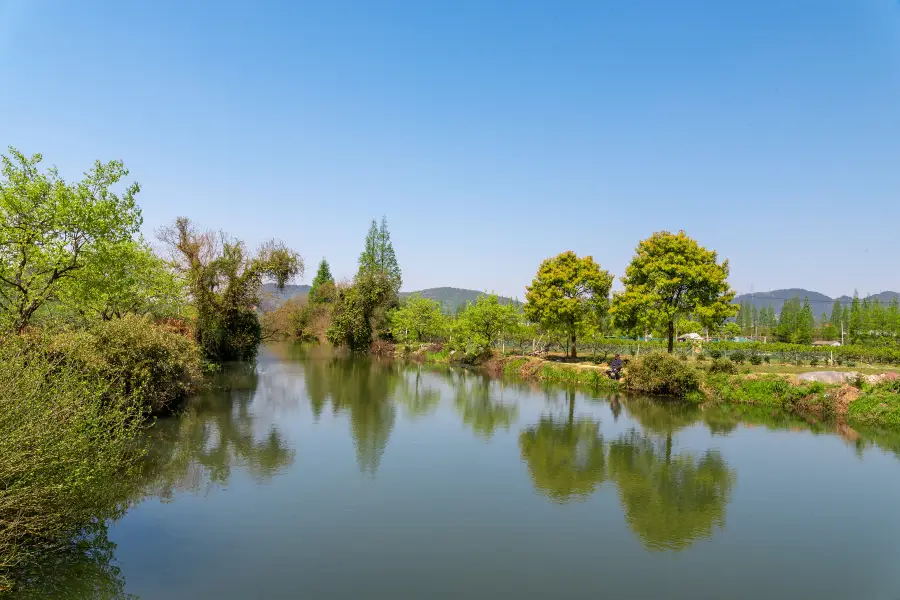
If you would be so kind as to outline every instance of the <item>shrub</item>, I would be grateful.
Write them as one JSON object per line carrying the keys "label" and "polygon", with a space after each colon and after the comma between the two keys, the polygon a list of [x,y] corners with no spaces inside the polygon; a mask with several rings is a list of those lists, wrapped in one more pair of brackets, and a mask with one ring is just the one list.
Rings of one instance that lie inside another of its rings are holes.
{"label": "shrub", "polygon": [[751,354],[749,358],[749,362],[753,365],[759,365],[761,364],[763,359],[759,355],[755,354]]}
{"label": "shrub", "polygon": [[812,358],[810,362],[810,365],[814,367],[819,365],[819,359],[817,358]]}
{"label": "shrub", "polygon": [[626,385],[629,389],[639,392],[658,395],[685,396],[699,389],[700,379],[696,369],[669,354],[655,352],[630,361],[626,377]]}
{"label": "shrub", "polygon": [[740,350],[736,350],[731,353],[729,357],[731,361],[737,364],[743,364],[746,358],[746,354]]}
{"label": "shrub", "polygon": [[853,368],[857,366],[855,361],[847,361],[846,364],[848,367]]}
{"label": "shrub", "polygon": [[737,374],[737,367],[735,363],[727,359],[721,358],[712,361],[708,368],[708,372],[712,374],[720,373],[729,374]]}
{"label": "shrub", "polygon": [[844,361],[842,357],[838,357],[834,359],[834,362],[839,366],[843,365]]}
{"label": "shrub", "polygon": [[132,316],[100,323],[87,332],[57,334],[50,341],[50,348],[57,359],[94,380],[105,382],[108,387],[107,395],[114,397],[126,397],[140,401],[145,412],[155,414],[173,409],[184,397],[198,390],[202,376],[202,369],[199,346],[190,339],[164,326],[154,325],[148,318]]}
{"label": "shrub", "polygon": [[[114,390],[107,381],[87,374],[75,364],[49,349],[47,338],[35,336],[28,339],[14,338],[0,342],[0,594],[24,577],[30,564],[41,555],[82,547],[86,538],[102,532],[105,520],[116,516],[125,497],[124,482],[130,480],[129,471],[136,466],[141,453],[137,442],[141,427],[142,402],[136,398],[117,396],[121,386]],[[115,394],[116,402],[108,401]]]}
{"label": "shrub", "polygon": [[709,356],[714,360],[716,360],[722,357],[722,353],[719,349],[714,349],[709,351]]}
{"label": "shrub", "polygon": [[763,359],[766,364],[770,364],[771,360],[770,356],[766,355],[763,358]]}
{"label": "shrub", "polygon": [[683,361],[683,362],[687,362],[688,360],[688,355],[683,353],[682,353],[680,354],[679,355],[679,359]]}
{"label": "shrub", "polygon": [[706,360],[706,356],[705,355],[701,353],[696,356],[696,361],[699,362],[703,362]]}

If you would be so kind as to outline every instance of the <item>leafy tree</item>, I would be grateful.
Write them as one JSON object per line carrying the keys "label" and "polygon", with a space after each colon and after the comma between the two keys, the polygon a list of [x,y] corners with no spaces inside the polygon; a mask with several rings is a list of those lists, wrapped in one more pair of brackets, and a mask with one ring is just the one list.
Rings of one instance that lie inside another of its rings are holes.
{"label": "leafy tree", "polygon": [[415,341],[420,342],[440,336],[446,328],[446,319],[442,312],[440,303],[432,299],[424,298],[418,294],[411,294],[402,305],[391,313],[391,332],[394,339],[402,342]]}
{"label": "leafy tree", "polygon": [[0,181],[0,317],[17,332],[23,331],[38,310],[56,298],[62,284],[98,258],[101,248],[129,242],[143,221],[133,198],[140,190],[138,183],[129,184],[120,197],[111,190],[129,173],[120,161],[96,162],[81,181],[71,184],[64,181],[53,167],[42,172],[39,167],[43,157],[39,154],[28,157],[11,147],[8,156],[2,156],[2,177]]}
{"label": "leafy tree", "polygon": [[366,237],[364,249],[359,258],[359,274],[380,274],[386,276],[394,289],[395,293],[399,291],[402,283],[401,273],[392,244],[385,217],[382,217],[380,228],[374,219]]}
{"label": "leafy tree", "polygon": [[750,326],[751,328],[759,326],[759,313],[758,309],[755,304],[752,307],[751,321]]}
{"label": "leafy tree", "polygon": [[387,328],[389,310],[398,306],[397,294],[392,281],[386,274],[366,272],[358,274],[352,285],[339,288],[335,302],[331,325],[327,332],[327,338],[332,344],[346,346],[354,352],[367,352],[374,339],[388,333]]}
{"label": "leafy tree", "polygon": [[256,311],[259,300],[259,291],[263,278],[271,278],[280,289],[291,279],[303,273],[303,262],[300,256],[280,242],[270,241],[263,245],[254,255],[250,255],[242,242],[220,233],[200,232],[187,218],[181,217],[170,227],[160,230],[159,237],[171,250],[174,265],[186,278],[197,315],[196,330],[197,339],[209,359],[218,362],[247,359],[255,355],[262,337],[261,327]]}
{"label": "leafy tree", "polygon": [[468,301],[465,308],[459,315],[454,325],[452,343],[457,347],[472,355],[481,355],[496,343],[504,332],[509,331],[516,327],[520,319],[520,315],[514,306],[500,304],[498,296],[494,294],[479,296],[474,305]]}
{"label": "leafy tree", "polygon": [[551,329],[557,329],[564,333],[571,342],[571,358],[577,357],[577,336],[584,331],[586,322],[593,316],[597,319],[607,311],[609,293],[614,277],[603,269],[589,256],[579,258],[574,252],[568,251],[543,261],[531,286],[526,288],[525,316],[531,321]]}
{"label": "leafy tree", "polygon": [[723,335],[727,338],[731,338],[739,336],[741,333],[741,328],[737,323],[733,322],[729,322],[724,324],[722,331]]}
{"label": "leafy tree", "polygon": [[183,278],[176,273],[143,242],[129,240],[121,243],[98,246],[94,259],[90,261],[73,277],[68,279],[61,284],[58,296],[62,304],[84,316],[93,316],[105,320],[122,317],[127,314],[150,315],[159,318],[184,316],[187,309],[187,295]]}
{"label": "leafy tree", "polygon": [[614,295],[611,310],[618,325],[627,330],[652,329],[661,325],[667,329],[668,351],[674,350],[675,322],[679,315],[691,314],[707,327],[716,328],[726,319],[736,313],[736,307],[731,303],[736,294],[726,283],[729,272],[728,260],[717,263],[717,254],[702,247],[682,231],[675,235],[666,231],[657,233],[640,243],[622,281],[626,291]]}
{"label": "leafy tree", "polygon": [[309,299],[310,303],[319,303],[330,302],[334,299],[335,283],[327,262],[324,257],[320,263],[309,292]]}

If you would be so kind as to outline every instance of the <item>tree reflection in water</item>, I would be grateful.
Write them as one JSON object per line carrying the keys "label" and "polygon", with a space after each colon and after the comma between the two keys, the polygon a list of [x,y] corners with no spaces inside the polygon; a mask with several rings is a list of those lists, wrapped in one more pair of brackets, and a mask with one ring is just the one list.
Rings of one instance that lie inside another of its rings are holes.
{"label": "tree reflection in water", "polygon": [[463,371],[447,371],[446,375],[451,386],[454,390],[454,405],[465,423],[478,436],[489,440],[498,429],[508,430],[518,417],[518,409],[516,405],[505,401],[504,396],[505,387],[503,382],[493,381],[488,375]]}
{"label": "tree reflection in water", "polygon": [[615,484],[629,527],[649,550],[682,550],[699,539],[711,536],[716,527],[724,527],[725,509],[730,499],[735,475],[718,452],[710,450],[700,455],[673,452],[673,434],[679,429],[695,422],[699,416],[696,408],[689,405],[665,405],[649,400],[629,400],[625,405],[631,417],[641,424],[641,430],[633,428],[610,443],[605,443],[599,431],[599,424],[591,419],[574,417],[575,393],[567,391],[568,415],[566,419],[550,416],[542,417],[538,424],[521,432],[519,440],[521,454],[536,489],[555,502],[561,503],[588,498],[604,480]]}

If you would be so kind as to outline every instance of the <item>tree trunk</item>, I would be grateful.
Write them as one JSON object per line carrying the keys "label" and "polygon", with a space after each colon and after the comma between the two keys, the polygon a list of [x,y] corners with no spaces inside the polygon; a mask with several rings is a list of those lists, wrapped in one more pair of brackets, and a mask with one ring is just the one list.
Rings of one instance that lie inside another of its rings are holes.
{"label": "tree trunk", "polygon": [[674,334],[675,336],[674,327],[674,319],[668,323],[668,353],[673,353],[674,349]]}
{"label": "tree trunk", "polygon": [[576,339],[576,335],[573,333],[571,336],[571,352],[570,357],[574,359],[575,358],[577,358]]}
{"label": "tree trunk", "polygon": [[573,423],[574,419],[575,393],[574,389],[568,389],[567,393],[569,405],[569,415],[568,413],[569,421],[569,426],[571,427]]}

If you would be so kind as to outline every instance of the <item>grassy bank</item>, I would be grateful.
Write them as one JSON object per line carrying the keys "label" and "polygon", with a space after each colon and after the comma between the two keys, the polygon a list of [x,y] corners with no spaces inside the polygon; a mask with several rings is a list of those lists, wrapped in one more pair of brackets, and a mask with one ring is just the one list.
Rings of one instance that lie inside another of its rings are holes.
{"label": "grassy bank", "polygon": [[199,349],[190,338],[141,318],[132,317],[100,323],[88,330],[73,332],[32,332],[27,335],[5,337],[0,344],[0,595],[31,579],[35,566],[51,557],[91,551],[93,540],[103,538],[106,521],[118,515],[128,494],[124,487],[144,454],[138,441],[147,415],[172,409],[185,395],[195,390],[202,376]]}
{"label": "grassy bank", "polygon": [[[588,362],[576,363],[533,357],[492,355],[476,362],[478,366],[498,375],[572,385],[586,386],[601,391],[681,396],[706,407],[714,406],[742,405],[768,410],[782,410],[805,419],[829,420],[876,427],[900,428],[900,381],[866,383],[863,377],[852,384],[833,385],[798,380],[796,374],[817,370],[816,368],[766,364],[752,365],[738,365],[729,360],[699,361],[661,355],[656,353],[631,360],[622,381],[615,381],[606,376],[607,365]],[[436,346],[414,350],[404,347],[398,356],[437,363],[453,363],[453,354]],[[879,369],[862,370],[837,367],[841,370],[863,374],[883,371]]]}

